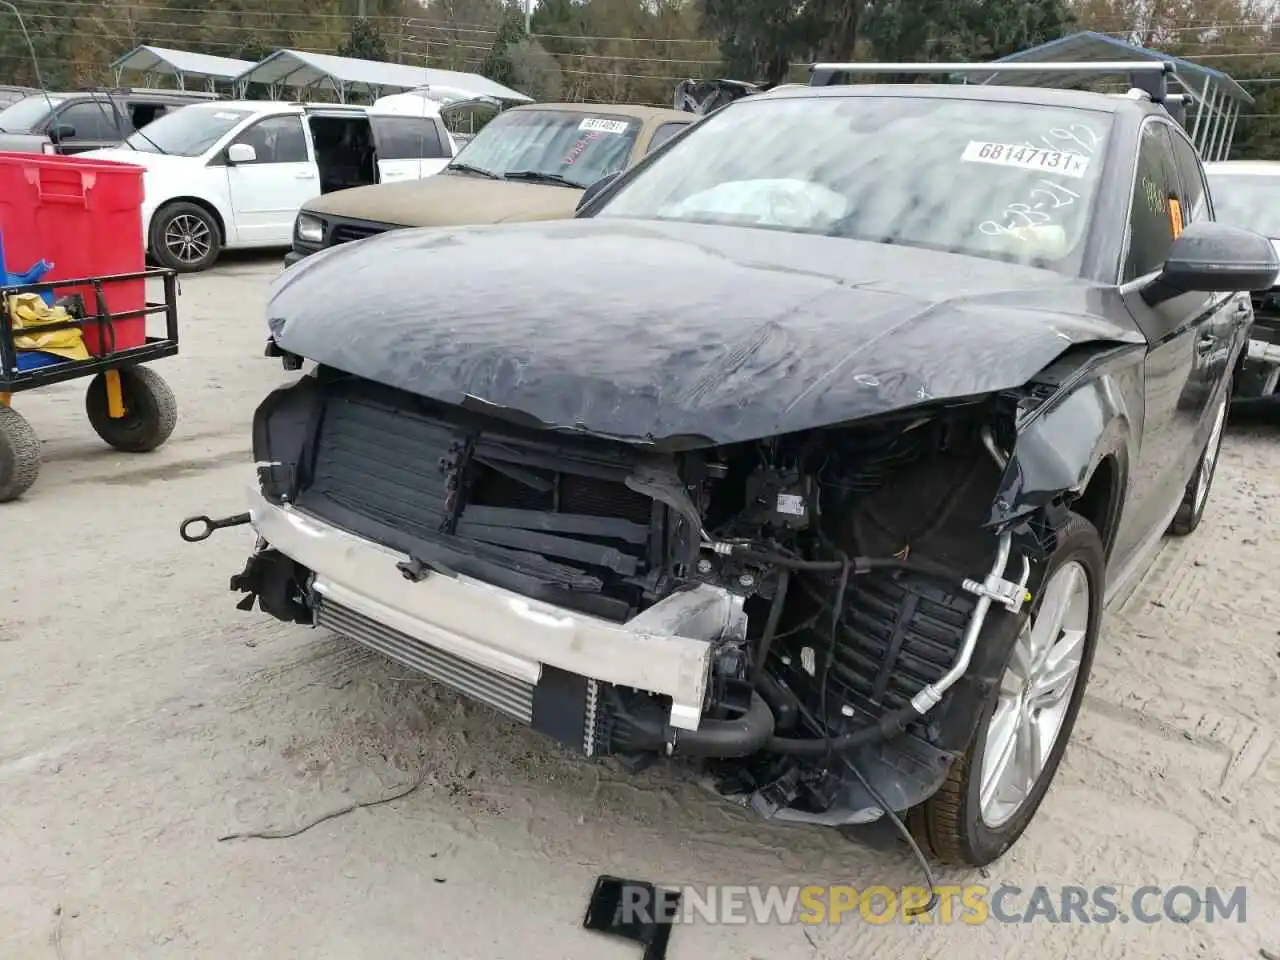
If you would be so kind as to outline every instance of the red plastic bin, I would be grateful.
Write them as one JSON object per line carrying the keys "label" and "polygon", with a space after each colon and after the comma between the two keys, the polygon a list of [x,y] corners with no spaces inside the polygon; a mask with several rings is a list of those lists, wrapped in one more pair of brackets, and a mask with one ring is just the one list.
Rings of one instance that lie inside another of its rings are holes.
{"label": "red plastic bin", "polygon": [[[3,231],[7,264],[10,270],[24,270],[42,258],[55,266],[41,281],[51,281],[143,272],[145,268],[145,245],[142,232],[143,168],[135,165],[70,156],[0,152],[0,227]],[[92,355],[144,345],[146,336],[146,318],[140,316],[113,321],[109,333],[105,325],[86,323],[82,329],[85,345]],[[107,308],[112,314],[145,309],[146,299],[145,280],[141,279],[101,285]],[[57,289],[58,297],[81,293],[88,313],[98,312],[93,286]]]}

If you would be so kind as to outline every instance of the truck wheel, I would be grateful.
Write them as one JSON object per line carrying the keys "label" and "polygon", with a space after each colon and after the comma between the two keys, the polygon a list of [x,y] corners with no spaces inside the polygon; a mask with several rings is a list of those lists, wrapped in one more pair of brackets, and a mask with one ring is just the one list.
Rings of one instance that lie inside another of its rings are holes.
{"label": "truck wheel", "polygon": [[132,366],[118,370],[126,415],[115,420],[109,416],[105,373],[98,373],[90,383],[86,393],[86,411],[91,424],[100,437],[112,447],[125,452],[149,452],[163,444],[173,432],[177,421],[177,404],[171,389],[159,375],[145,366]]}
{"label": "truck wheel", "polygon": [[0,502],[7,502],[18,498],[31,487],[37,478],[41,463],[41,452],[40,441],[30,424],[19,414],[9,406],[0,403]]}
{"label": "truck wheel", "polygon": [[1215,473],[1225,429],[1231,389],[1229,384],[1214,416],[1213,425],[1205,448],[1187,485],[1183,499],[1167,532],[1175,536],[1186,536],[1198,528],[1203,517]]}
{"label": "truck wheel", "polygon": [[162,266],[181,272],[197,272],[210,268],[219,256],[221,245],[221,234],[215,219],[203,208],[190,202],[174,202],[163,207],[153,215],[148,244],[152,258]]}
{"label": "truck wheel", "polygon": [[1016,631],[1002,677],[990,693],[966,753],[956,760],[940,791],[911,812],[908,818],[917,840],[944,863],[974,867],[985,866],[1002,856],[1027,829],[1053,780],[1068,743],[1085,692],[1101,622],[1105,574],[1105,552],[1098,532],[1087,519],[1073,513],[1059,535],[1027,614],[1015,618],[994,607],[979,643],[1000,641],[989,630]]}

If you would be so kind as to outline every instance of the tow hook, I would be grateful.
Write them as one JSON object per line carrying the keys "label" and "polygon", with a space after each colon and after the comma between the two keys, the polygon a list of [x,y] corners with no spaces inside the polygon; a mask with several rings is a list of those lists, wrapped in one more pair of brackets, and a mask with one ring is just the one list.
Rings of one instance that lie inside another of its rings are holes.
{"label": "tow hook", "polygon": [[[217,520],[201,515],[187,518],[181,523],[179,531],[180,536],[185,542],[192,543],[204,541],[210,537],[216,530],[244,525],[250,522],[251,517],[249,513],[241,513]],[[196,532],[192,532],[193,527]]]}

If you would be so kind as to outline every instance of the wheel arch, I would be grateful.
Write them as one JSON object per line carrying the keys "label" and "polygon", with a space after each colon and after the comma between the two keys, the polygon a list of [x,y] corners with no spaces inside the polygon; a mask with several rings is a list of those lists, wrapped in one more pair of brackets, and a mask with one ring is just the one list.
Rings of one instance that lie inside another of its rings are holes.
{"label": "wheel arch", "polygon": [[998,528],[1029,519],[1034,514],[1067,507],[1080,513],[1097,527],[1108,558],[1116,536],[1128,486],[1131,451],[1142,422],[1141,382],[1134,369],[1121,369],[1078,378],[1055,394],[1020,423],[988,522],[989,527]]}
{"label": "wheel arch", "polygon": [[145,237],[149,247],[152,228],[160,214],[169,207],[179,203],[187,203],[197,206],[209,213],[214,221],[219,233],[219,241],[221,246],[226,247],[228,243],[227,220],[223,213],[215,203],[204,197],[189,195],[177,195],[167,198],[157,206],[146,226]]}
{"label": "wheel arch", "polygon": [[1126,477],[1120,456],[1114,451],[1102,456],[1082,491],[1070,504],[1072,509],[1093,524],[1102,540],[1105,556],[1110,559],[1119,523]]}

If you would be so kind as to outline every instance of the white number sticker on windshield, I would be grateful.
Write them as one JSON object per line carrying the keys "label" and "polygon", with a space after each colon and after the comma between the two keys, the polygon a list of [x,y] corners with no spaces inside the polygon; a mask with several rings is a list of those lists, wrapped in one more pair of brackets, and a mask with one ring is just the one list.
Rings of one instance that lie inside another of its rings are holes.
{"label": "white number sticker on windshield", "polygon": [[626,133],[629,125],[626,121],[610,120],[599,118],[586,118],[581,122],[579,130],[616,134]]}
{"label": "white number sticker on windshield", "polygon": [[1078,179],[1085,175],[1090,158],[1084,154],[1013,144],[970,141],[962,155],[962,161],[967,162],[985,163],[1060,174]]}

